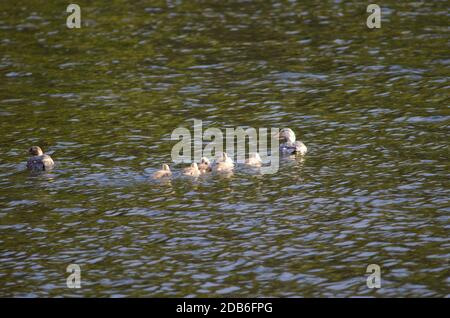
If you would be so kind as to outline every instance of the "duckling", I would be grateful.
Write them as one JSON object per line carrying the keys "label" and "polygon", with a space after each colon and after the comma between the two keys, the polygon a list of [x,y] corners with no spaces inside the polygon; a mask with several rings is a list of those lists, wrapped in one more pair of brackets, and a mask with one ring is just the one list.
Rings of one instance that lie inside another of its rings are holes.
{"label": "duckling", "polygon": [[204,174],[211,171],[212,170],[210,162],[208,158],[206,157],[202,157],[201,160],[200,164],[198,164],[198,169],[200,170],[201,174]]}
{"label": "duckling", "polygon": [[172,173],[168,165],[167,164],[163,164],[161,170],[157,171],[153,174],[153,178],[156,179],[158,179],[166,177],[170,177]]}
{"label": "duckling", "polygon": [[234,166],[233,160],[232,159],[228,157],[227,153],[223,152],[220,158],[217,160],[215,165],[214,166],[214,170],[217,172],[228,172],[232,170],[233,170]]}
{"label": "duckling", "polygon": [[52,169],[54,166],[54,162],[50,156],[43,153],[42,149],[38,146],[32,146],[28,151],[29,153],[32,157],[29,158],[27,162],[27,168],[33,171],[46,171]]}
{"label": "duckling", "polygon": [[282,128],[278,134],[278,136],[281,142],[280,147],[280,152],[284,154],[296,154],[305,155],[307,152],[307,148],[303,142],[296,140],[296,137],[294,132],[289,128]]}
{"label": "duckling", "polygon": [[250,166],[257,167],[261,167],[262,163],[262,160],[259,154],[260,153],[251,153],[245,163]]}
{"label": "duckling", "polygon": [[195,177],[199,176],[201,172],[200,171],[198,167],[197,163],[193,162],[190,167],[188,167],[183,170],[183,174],[187,176],[191,176]]}

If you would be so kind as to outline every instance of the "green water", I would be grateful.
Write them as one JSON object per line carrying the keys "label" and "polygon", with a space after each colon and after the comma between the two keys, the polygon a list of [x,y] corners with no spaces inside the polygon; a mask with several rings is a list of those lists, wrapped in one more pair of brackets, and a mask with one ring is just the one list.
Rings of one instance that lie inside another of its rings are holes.
{"label": "green water", "polygon": [[[448,1],[382,1],[382,29],[371,30],[366,27],[366,2],[349,1],[78,1],[82,11],[82,29],[66,28],[66,1],[26,1],[1,1],[0,12],[0,296],[116,296],[307,296],[439,296],[450,296],[449,183],[449,24]],[[232,176],[208,176],[194,180],[178,177],[183,165],[171,165],[176,174],[169,182],[157,183],[148,178],[162,163],[171,162],[171,132],[178,127],[192,128],[192,119],[203,120],[203,128],[250,127],[291,127],[310,149],[305,159],[282,160],[278,174],[263,175],[238,167]],[[36,144],[51,154],[57,164],[53,171],[35,176],[26,171],[27,149]],[[66,266],[72,263],[80,264],[82,289],[66,288]],[[366,266],[375,263],[381,266],[381,289],[369,289],[366,285]]]}

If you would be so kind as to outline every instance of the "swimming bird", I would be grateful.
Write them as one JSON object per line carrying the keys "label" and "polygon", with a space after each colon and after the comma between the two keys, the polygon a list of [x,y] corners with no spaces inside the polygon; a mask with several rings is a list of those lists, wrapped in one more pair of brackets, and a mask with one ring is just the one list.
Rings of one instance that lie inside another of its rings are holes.
{"label": "swimming bird", "polygon": [[190,167],[188,167],[183,170],[183,174],[187,176],[191,176],[195,177],[199,176],[201,172],[200,171],[198,167],[197,163],[193,162]]}
{"label": "swimming bird", "polygon": [[167,164],[163,164],[161,170],[157,171],[153,174],[153,178],[156,179],[158,179],[166,177],[170,177],[172,173],[168,165]]}
{"label": "swimming bird", "polygon": [[198,164],[198,168],[201,173],[204,174],[211,171],[212,170],[210,161],[209,160],[207,157],[202,157],[201,160],[200,164]]}
{"label": "swimming bird", "polygon": [[284,154],[296,154],[305,155],[307,152],[307,148],[304,143],[296,139],[295,133],[289,128],[282,128],[278,134],[278,136],[281,142],[280,147],[280,152]]}
{"label": "swimming bird", "polygon": [[233,160],[230,158],[228,156],[226,152],[223,152],[222,154],[216,162],[213,168],[215,172],[228,172],[232,170],[233,170],[234,166]]}
{"label": "swimming bird", "polygon": [[42,149],[37,146],[33,146],[29,149],[29,153],[32,157],[29,158],[27,162],[27,168],[33,171],[46,171],[52,169],[54,166],[54,162],[50,156],[43,153]]}
{"label": "swimming bird", "polygon": [[262,160],[259,154],[260,153],[250,153],[249,158],[245,161],[246,165],[247,165],[255,167],[260,167],[262,164]]}

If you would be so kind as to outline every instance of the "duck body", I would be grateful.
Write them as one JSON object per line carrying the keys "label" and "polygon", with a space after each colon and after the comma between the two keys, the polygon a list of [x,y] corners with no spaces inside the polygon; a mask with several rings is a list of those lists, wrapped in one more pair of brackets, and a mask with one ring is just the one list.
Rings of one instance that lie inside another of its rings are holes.
{"label": "duck body", "polygon": [[54,162],[52,158],[48,155],[44,154],[41,148],[37,146],[34,146],[29,149],[29,154],[33,156],[29,158],[27,162],[27,167],[29,170],[36,171],[46,171],[51,170],[54,166]]}
{"label": "duck body", "polygon": [[186,176],[198,177],[201,173],[198,167],[197,163],[193,162],[190,167],[188,167],[183,170],[183,174]]}
{"label": "duck body", "polygon": [[278,135],[281,142],[279,147],[280,149],[280,153],[287,155],[291,155],[295,154],[304,155],[307,153],[307,149],[306,145],[302,142],[296,139],[295,133],[289,128],[285,128],[281,129]]}
{"label": "duck body", "polygon": [[231,164],[223,162],[218,162],[215,166],[215,167],[214,171],[219,172],[228,172],[233,170],[234,166],[234,164]]}
{"label": "duck body", "polygon": [[292,143],[286,143],[280,144],[280,151],[282,154],[293,155],[291,154],[296,154],[305,155],[307,152],[307,148],[302,141],[296,141]]}
{"label": "duck body", "polygon": [[170,177],[172,173],[171,172],[169,166],[167,164],[163,164],[161,170],[157,171],[153,174],[153,178],[155,179],[159,179],[163,178]]}

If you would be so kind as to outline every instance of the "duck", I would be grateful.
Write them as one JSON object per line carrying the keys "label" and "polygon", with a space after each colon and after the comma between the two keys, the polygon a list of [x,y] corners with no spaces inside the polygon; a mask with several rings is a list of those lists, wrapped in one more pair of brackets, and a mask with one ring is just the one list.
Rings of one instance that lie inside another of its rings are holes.
{"label": "duck", "polygon": [[283,154],[290,154],[288,155],[295,154],[304,155],[307,153],[307,149],[306,145],[302,142],[296,139],[295,133],[289,128],[282,128],[278,134],[279,140],[281,141],[280,148],[280,152]]}
{"label": "duck", "polygon": [[257,167],[261,167],[262,163],[262,160],[259,154],[260,153],[250,153],[249,157],[245,162],[245,164],[250,166]]}
{"label": "duck", "polygon": [[39,146],[31,146],[33,147],[29,148],[28,153],[32,156],[28,159],[27,163],[27,167],[29,170],[36,171],[46,171],[51,170],[54,166],[54,162],[52,158],[48,155],[45,154]]}
{"label": "duck", "polygon": [[211,171],[212,170],[210,160],[206,157],[202,157],[201,160],[202,161],[198,164],[198,168],[202,175],[203,174],[204,174]]}
{"label": "duck", "polygon": [[197,163],[195,163],[195,162],[191,164],[190,167],[188,167],[183,170],[183,174],[187,176],[198,177],[201,173],[198,167]]}
{"label": "duck", "polygon": [[234,166],[233,160],[228,156],[226,152],[223,152],[222,154],[216,162],[214,166],[214,171],[219,172],[228,172],[232,170],[233,170]]}
{"label": "duck", "polygon": [[170,177],[172,173],[168,165],[167,164],[163,164],[162,167],[162,169],[157,171],[153,174],[153,178],[156,179],[160,179],[166,177]]}

